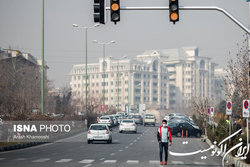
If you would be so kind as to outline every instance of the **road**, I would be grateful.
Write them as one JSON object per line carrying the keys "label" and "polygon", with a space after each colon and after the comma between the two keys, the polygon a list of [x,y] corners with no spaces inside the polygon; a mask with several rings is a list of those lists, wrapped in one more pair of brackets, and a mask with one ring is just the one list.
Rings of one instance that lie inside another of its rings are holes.
{"label": "road", "polygon": [[[14,167],[18,166],[33,167],[97,167],[129,167],[133,166],[140,167],[151,167],[159,166],[159,150],[156,135],[157,127],[150,127],[138,126],[138,133],[136,134],[124,133],[120,134],[117,127],[113,128],[113,144],[107,144],[103,142],[97,142],[93,144],[87,144],[86,137],[87,132],[65,139],[55,143],[51,143],[23,149],[0,153],[0,167]],[[169,155],[168,163],[167,167],[217,167],[221,166],[221,157],[211,157],[209,152],[206,153],[183,157],[180,157]],[[197,138],[191,138],[183,139],[174,137],[172,145],[169,150],[173,152],[190,152],[207,149],[208,145]],[[187,141],[189,144],[183,144],[183,141]],[[205,155],[208,159],[202,159]]]}

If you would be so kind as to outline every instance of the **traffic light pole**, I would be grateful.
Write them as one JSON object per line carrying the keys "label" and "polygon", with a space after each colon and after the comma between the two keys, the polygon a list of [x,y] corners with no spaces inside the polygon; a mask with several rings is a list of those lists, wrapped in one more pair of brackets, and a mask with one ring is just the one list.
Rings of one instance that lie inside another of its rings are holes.
{"label": "traffic light pole", "polygon": [[[229,18],[241,28],[247,33],[250,34],[250,30],[242,23],[230,13],[226,10],[222,8],[215,6],[181,6],[180,5],[179,10],[213,10],[221,12],[227,16]],[[168,6],[164,7],[156,7],[128,7],[122,6],[121,5],[120,10],[169,10],[169,8]],[[110,7],[106,7],[106,10],[110,10]]]}

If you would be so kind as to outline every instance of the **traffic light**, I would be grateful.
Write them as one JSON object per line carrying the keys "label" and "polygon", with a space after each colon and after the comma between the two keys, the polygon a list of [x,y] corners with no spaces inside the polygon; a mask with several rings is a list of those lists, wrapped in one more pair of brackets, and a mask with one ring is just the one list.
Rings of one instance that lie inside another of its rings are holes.
{"label": "traffic light", "polygon": [[97,23],[105,24],[106,12],[106,0],[94,0],[94,22],[99,22]]}
{"label": "traffic light", "polygon": [[115,23],[116,25],[116,22],[120,21],[120,0],[110,0],[111,17],[111,21]]}
{"label": "traffic light", "polygon": [[176,21],[179,21],[179,9],[178,0],[169,0],[169,15],[170,21],[174,23],[174,25]]}

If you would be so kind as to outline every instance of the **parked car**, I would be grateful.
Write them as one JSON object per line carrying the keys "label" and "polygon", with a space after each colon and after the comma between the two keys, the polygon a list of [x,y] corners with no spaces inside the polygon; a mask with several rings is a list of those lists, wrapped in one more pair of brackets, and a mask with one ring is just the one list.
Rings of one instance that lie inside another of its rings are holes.
{"label": "parked car", "polygon": [[95,141],[105,141],[109,144],[113,143],[112,142],[112,133],[106,124],[91,124],[88,131],[87,138],[87,143],[89,144],[94,142]]}
{"label": "parked car", "polygon": [[97,123],[101,124],[105,124],[109,126],[110,127],[114,126],[113,125],[113,119],[112,121],[111,117],[107,116],[102,116],[99,118],[99,122]]}
{"label": "parked car", "polygon": [[137,127],[134,120],[132,119],[124,119],[126,120],[122,120],[119,126],[119,133],[126,132],[124,131],[128,132],[132,132],[137,133]]}
{"label": "parked car", "polygon": [[188,132],[188,136],[193,136],[200,137],[202,135],[202,131],[198,126],[192,125],[187,122],[183,121],[181,123],[181,121],[179,122],[172,122],[168,123],[168,125],[171,131],[172,135],[176,135],[177,137],[181,137],[182,135],[182,131],[184,136],[185,134],[186,136],[186,131]]}
{"label": "parked car", "polygon": [[144,121],[144,126],[148,125],[152,124],[151,125],[155,126],[156,122],[156,118],[155,115],[151,114],[145,114],[144,116],[144,120],[143,123]]}
{"label": "parked car", "polygon": [[141,115],[133,115],[132,117],[134,120],[136,124],[141,124],[142,125],[143,124],[143,120]]}

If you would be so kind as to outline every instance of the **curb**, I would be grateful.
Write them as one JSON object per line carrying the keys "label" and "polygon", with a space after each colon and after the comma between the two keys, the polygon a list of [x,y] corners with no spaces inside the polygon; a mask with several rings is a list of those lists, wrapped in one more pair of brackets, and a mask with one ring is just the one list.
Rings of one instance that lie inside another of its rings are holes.
{"label": "curb", "polygon": [[[250,167],[250,163],[249,165],[246,163],[240,160],[240,158],[236,158],[231,155],[227,155],[225,158],[225,160],[227,160],[229,164],[235,167]],[[210,146],[212,145],[211,141],[206,137],[203,137],[204,142],[205,142]],[[223,155],[219,155],[222,157],[223,157]],[[216,147],[219,149],[217,146]]]}

